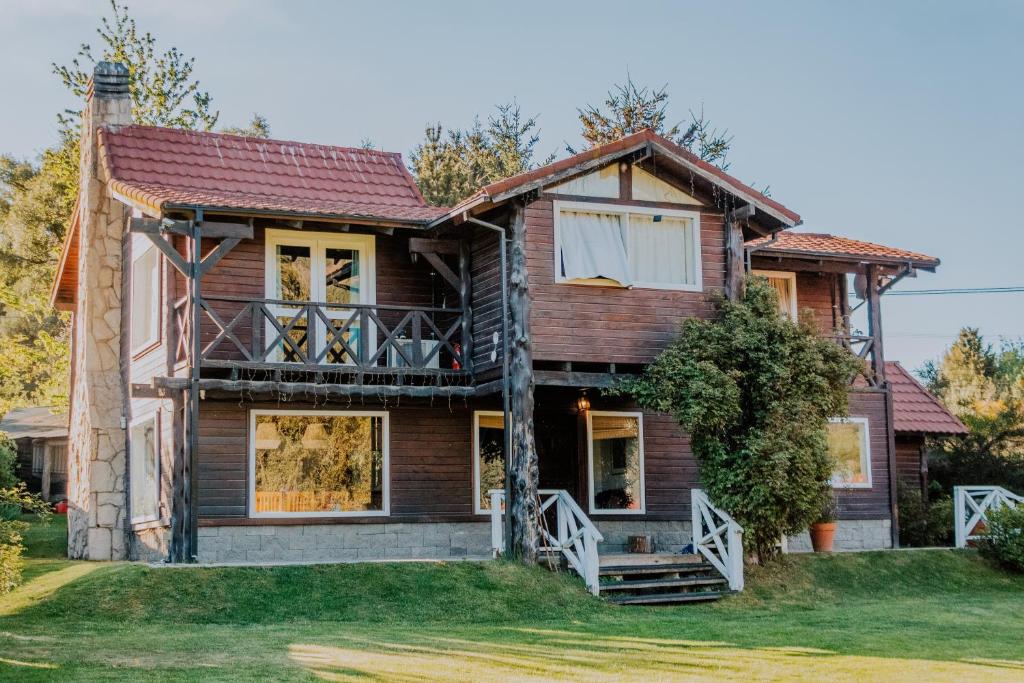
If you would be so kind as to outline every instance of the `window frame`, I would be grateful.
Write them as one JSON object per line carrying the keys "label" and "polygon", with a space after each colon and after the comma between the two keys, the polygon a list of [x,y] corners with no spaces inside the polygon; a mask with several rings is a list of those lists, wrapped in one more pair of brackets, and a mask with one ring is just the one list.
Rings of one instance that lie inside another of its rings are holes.
{"label": "window frame", "polygon": [[[553,225],[554,279],[557,284],[678,291],[703,292],[702,251],[700,212],[691,210],[654,208],[624,204],[613,204],[598,202],[590,202],[553,200]],[[663,216],[690,220],[693,232],[693,241],[694,285],[641,282],[636,282],[627,287],[611,280],[601,278],[571,279],[564,277],[561,273],[561,231],[560,224],[562,210],[602,213],[614,213],[623,217],[627,234],[630,230],[630,215]]]}
{"label": "window frame", "polygon": [[[587,460],[588,500],[588,513],[594,515],[646,515],[646,510],[645,449],[644,444],[644,413],[637,411],[618,411],[588,410],[586,420]],[[633,417],[638,419],[638,428],[640,487],[640,503],[637,509],[598,509],[595,504],[593,421],[593,416],[604,417]]]}
{"label": "window frame", "polygon": [[[492,510],[481,508],[480,453],[480,443],[479,434],[481,417],[501,417],[504,421],[504,412],[500,410],[477,410],[473,411],[472,430],[473,486],[473,506],[475,515],[492,515]],[[507,438],[503,438],[503,444],[507,442]],[[503,432],[506,427],[503,426]]]}
{"label": "window frame", "polygon": [[782,271],[759,269],[751,269],[751,275],[774,279],[786,279],[790,284],[791,295],[790,314],[791,318],[794,322],[798,320],[798,311],[799,311],[796,273],[789,271]]}
{"label": "window frame", "polygon": [[[388,411],[309,410],[297,409],[249,409],[247,437],[247,495],[246,508],[249,519],[325,518],[390,517],[390,428]],[[380,417],[382,426],[381,442],[382,446],[382,510],[308,512],[257,512],[255,508],[256,500],[255,470],[256,466],[256,418],[260,415],[280,415],[320,417]]]}
{"label": "window frame", "polygon": [[131,517],[130,522],[133,526],[155,522],[162,520],[161,509],[161,479],[162,475],[161,440],[159,412],[154,413],[133,419],[128,425],[128,439],[129,449],[128,460],[131,490],[138,484],[135,469],[131,466],[136,446],[132,437],[136,427],[148,422],[153,423],[154,433],[154,456],[156,465],[155,470],[155,488],[156,512],[152,515],[137,515],[131,494],[129,497],[129,503],[131,510]]}
{"label": "window frame", "polygon": [[[162,278],[163,260],[155,245],[147,237],[135,237],[132,242],[132,255],[130,267],[130,293],[131,299],[129,308],[131,319],[129,326],[130,350],[133,359],[157,347],[161,343],[162,301]],[[155,265],[150,274],[152,289],[152,293],[147,303],[153,310],[152,328],[144,338],[140,340],[135,339],[132,328],[135,322],[137,297],[139,293],[135,275],[136,263],[152,253],[155,257]]]}
{"label": "window frame", "polygon": [[836,417],[828,419],[830,424],[847,424],[851,423],[863,425],[861,433],[861,464],[865,468],[866,482],[838,482],[834,471],[831,477],[830,484],[833,489],[842,490],[864,490],[873,488],[871,447],[870,442],[870,421],[868,417],[853,416],[844,418]]}

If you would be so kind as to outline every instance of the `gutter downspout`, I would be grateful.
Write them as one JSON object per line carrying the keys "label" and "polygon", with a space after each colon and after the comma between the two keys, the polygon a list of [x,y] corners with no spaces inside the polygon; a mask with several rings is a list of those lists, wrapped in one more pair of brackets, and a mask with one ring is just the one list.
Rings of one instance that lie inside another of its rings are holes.
{"label": "gutter downspout", "polygon": [[[506,509],[511,497],[512,434],[511,425],[509,385],[508,283],[506,230],[500,226],[463,214],[466,221],[498,233],[500,261],[501,318],[502,380],[503,414],[505,458],[505,493]],[[512,535],[512,524],[511,515],[505,512],[504,536],[506,552]]]}

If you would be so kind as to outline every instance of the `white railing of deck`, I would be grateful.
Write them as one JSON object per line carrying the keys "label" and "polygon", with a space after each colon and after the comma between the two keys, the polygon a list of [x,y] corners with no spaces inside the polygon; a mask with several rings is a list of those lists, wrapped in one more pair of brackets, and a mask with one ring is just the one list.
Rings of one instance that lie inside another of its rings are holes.
{"label": "white railing of deck", "polygon": [[960,548],[966,547],[968,541],[975,540],[981,536],[974,533],[977,526],[987,520],[987,512],[1003,506],[1015,507],[1019,504],[1024,504],[1024,498],[999,486],[954,486],[954,517],[955,547]]}
{"label": "white railing of deck", "polygon": [[713,505],[705,493],[699,489],[691,489],[691,506],[694,552],[698,552],[726,578],[731,590],[742,591],[744,586],[743,563],[744,563],[742,538],[743,529],[729,514]]}
{"label": "white railing of deck", "polygon": [[[569,493],[564,490],[539,490],[540,517],[554,505],[555,509],[555,528],[549,530],[546,524],[541,524],[539,530],[541,552],[558,552],[565,557],[570,567],[582,577],[588,589],[595,595],[599,595],[599,558],[597,544],[603,541],[603,537]],[[492,552],[496,558],[505,548],[503,515],[505,494],[503,490],[495,489],[488,492],[491,504]]]}

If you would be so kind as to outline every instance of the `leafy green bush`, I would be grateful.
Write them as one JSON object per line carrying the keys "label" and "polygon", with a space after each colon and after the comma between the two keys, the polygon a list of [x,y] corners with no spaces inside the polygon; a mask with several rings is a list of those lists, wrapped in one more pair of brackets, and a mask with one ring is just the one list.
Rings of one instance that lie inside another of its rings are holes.
{"label": "leafy green bush", "polygon": [[15,486],[18,481],[16,474],[17,448],[16,444],[4,433],[0,433],[0,488],[7,488]]}
{"label": "leafy green bush", "polygon": [[[23,564],[22,555],[24,550],[23,535],[28,527],[26,523],[17,519],[5,519],[0,516],[0,595],[9,592],[20,584]],[[0,509],[8,508],[35,514],[45,522],[50,517],[50,505],[39,496],[28,492],[23,482],[13,487],[0,489]]]}
{"label": "leafy green bush", "polygon": [[1013,508],[1004,506],[996,510],[990,511],[987,516],[987,533],[979,544],[982,554],[1001,565],[1008,567],[1019,572],[1024,572],[1024,505]]}
{"label": "leafy green bush", "polygon": [[689,434],[703,484],[713,502],[730,513],[745,529],[745,543],[761,560],[773,557],[779,537],[801,532],[816,521],[831,490],[830,481],[834,464],[827,445],[828,418],[846,415],[849,379],[864,367],[862,362],[842,347],[822,337],[809,315],[795,323],[779,315],[777,294],[763,279],[755,278],[748,282],[742,301],[716,300],[717,318],[713,320],[687,319],[678,338],[648,367],[643,377],[620,384],[619,390],[631,394],[642,407],[672,414]]}
{"label": "leafy green bush", "polygon": [[900,483],[898,487],[898,501],[900,542],[901,546],[922,547],[951,546],[953,538],[953,509],[952,500],[949,496],[941,495],[926,503],[918,488]]}

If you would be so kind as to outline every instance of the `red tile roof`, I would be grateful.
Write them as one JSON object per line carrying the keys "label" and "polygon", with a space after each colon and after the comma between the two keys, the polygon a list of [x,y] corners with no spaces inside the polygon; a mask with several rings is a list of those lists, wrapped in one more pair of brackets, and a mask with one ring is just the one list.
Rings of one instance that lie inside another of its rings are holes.
{"label": "red tile roof", "polygon": [[427,206],[399,154],[354,148],[327,146],[214,133],[135,125],[100,131],[101,156],[110,176],[112,189],[157,211],[172,206],[194,206],[336,218],[359,218],[393,222],[426,223],[447,211],[443,208]]}
{"label": "red tile roof", "polygon": [[801,223],[800,216],[780,203],[762,194],[715,166],[704,161],[688,150],[649,129],[645,129],[615,141],[596,146],[573,156],[487,185],[452,209],[453,214],[481,199],[493,197],[528,186],[537,181],[557,174],[589,161],[624,153],[633,148],[647,144],[653,144],[669,155],[673,155],[695,170],[714,177],[716,184],[748,201],[753,201],[769,207],[783,216],[791,226]]}
{"label": "red tile roof", "polygon": [[939,259],[928,255],[873,243],[820,233],[805,233],[785,231],[777,233],[775,242],[770,242],[770,238],[759,238],[748,242],[748,246],[757,246],[760,253],[768,252],[795,255],[847,256],[860,260],[899,263],[911,262],[915,267],[926,268],[933,268],[939,265]]}
{"label": "red tile roof", "polygon": [[961,421],[947,410],[939,400],[923,386],[904,368],[896,361],[886,361],[886,377],[891,386],[893,395],[894,429],[897,433],[903,432],[947,435],[964,434],[968,431]]}

